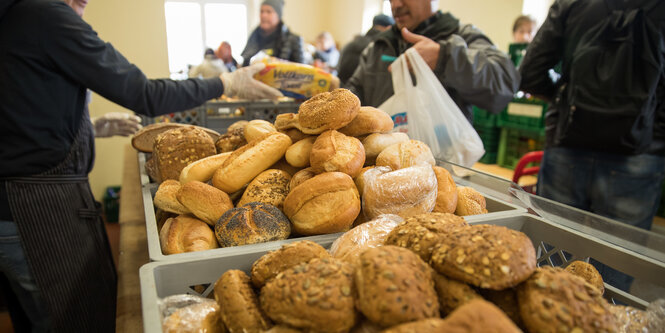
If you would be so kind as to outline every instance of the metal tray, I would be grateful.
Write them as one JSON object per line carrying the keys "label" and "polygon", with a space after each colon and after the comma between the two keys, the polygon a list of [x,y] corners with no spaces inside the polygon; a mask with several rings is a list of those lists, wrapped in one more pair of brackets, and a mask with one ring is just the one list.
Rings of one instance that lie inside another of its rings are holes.
{"label": "metal tray", "polygon": [[[665,275],[665,263],[651,259],[642,255],[613,245],[607,242],[529,214],[515,216],[507,216],[475,221],[471,224],[489,224],[500,225],[524,232],[532,241],[537,251],[537,265],[565,266],[571,260],[582,260],[591,257],[611,265],[615,268],[630,273],[637,278],[645,279],[662,286],[665,285],[665,280],[658,278]],[[268,251],[279,248],[279,244],[266,244],[263,249],[255,248],[251,251],[233,254],[229,253],[190,260],[179,260],[149,263],[141,267],[140,272],[144,332],[161,332],[161,316],[157,303],[158,299],[171,295],[187,293],[207,297],[212,291],[215,281],[227,270],[238,269],[249,273],[252,263]],[[611,301],[619,301],[640,308],[646,307],[646,302],[630,294],[621,291],[605,283],[606,290],[604,296]],[[206,286],[202,293],[196,292],[193,288],[200,285]],[[319,242],[327,248],[333,241]]]}

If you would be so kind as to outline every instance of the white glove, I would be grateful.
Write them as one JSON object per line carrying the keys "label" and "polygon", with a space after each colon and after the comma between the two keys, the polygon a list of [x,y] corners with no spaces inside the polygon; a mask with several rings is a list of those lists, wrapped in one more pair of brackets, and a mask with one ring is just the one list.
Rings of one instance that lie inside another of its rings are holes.
{"label": "white glove", "polygon": [[256,63],[249,66],[241,68],[231,73],[224,73],[219,76],[222,81],[224,86],[224,94],[230,97],[236,96],[242,99],[254,100],[257,99],[272,99],[274,100],[284,95],[280,91],[261,82],[254,79],[253,76],[265,68],[265,63]]}
{"label": "white glove", "polygon": [[99,117],[91,119],[93,126],[95,137],[110,137],[115,135],[124,136],[132,135],[142,128],[141,124],[141,118],[132,114],[117,112],[111,112]]}

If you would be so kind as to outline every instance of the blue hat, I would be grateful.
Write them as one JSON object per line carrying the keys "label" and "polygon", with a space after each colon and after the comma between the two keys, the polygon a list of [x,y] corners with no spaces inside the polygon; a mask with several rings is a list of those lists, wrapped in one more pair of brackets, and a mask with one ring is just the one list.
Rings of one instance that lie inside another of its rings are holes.
{"label": "blue hat", "polygon": [[393,18],[384,14],[378,14],[380,15],[376,15],[373,19],[373,25],[375,26],[379,25],[380,26],[390,26],[395,24],[393,23],[395,23]]}

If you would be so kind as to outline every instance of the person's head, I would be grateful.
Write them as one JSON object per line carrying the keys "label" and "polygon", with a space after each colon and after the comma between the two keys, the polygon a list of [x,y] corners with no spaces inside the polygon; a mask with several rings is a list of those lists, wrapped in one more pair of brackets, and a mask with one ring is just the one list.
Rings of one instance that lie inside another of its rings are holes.
{"label": "person's head", "polygon": [[231,45],[226,41],[223,41],[218,48],[215,53],[215,54],[218,58],[224,60],[222,61],[227,62],[231,61],[232,55]]}
{"label": "person's head", "polygon": [[260,8],[260,22],[259,27],[265,32],[269,33],[275,31],[281,21],[284,4],[283,0],[264,0]]}
{"label": "person's head", "polygon": [[317,37],[316,43],[316,47],[321,50],[328,50],[336,45],[333,37],[329,32],[325,31],[322,31]]}
{"label": "person's head", "polygon": [[393,24],[395,23],[393,18],[387,15],[383,14],[378,14],[380,15],[376,15],[373,19],[373,28],[378,30],[380,31],[384,31],[390,29]]}
{"label": "person's head", "polygon": [[390,0],[392,13],[396,24],[399,29],[406,28],[412,31],[421,23],[431,16],[433,12],[432,4],[431,0]]}
{"label": "person's head", "polygon": [[204,57],[215,56],[215,54],[212,48],[206,48],[204,52]]}
{"label": "person's head", "polygon": [[86,6],[87,5],[89,0],[64,0],[64,2],[70,6],[78,15],[82,17]]}
{"label": "person's head", "polygon": [[531,42],[535,34],[536,30],[536,23],[535,19],[530,16],[524,15],[518,17],[515,21],[513,25],[513,39],[515,43],[527,43]]}

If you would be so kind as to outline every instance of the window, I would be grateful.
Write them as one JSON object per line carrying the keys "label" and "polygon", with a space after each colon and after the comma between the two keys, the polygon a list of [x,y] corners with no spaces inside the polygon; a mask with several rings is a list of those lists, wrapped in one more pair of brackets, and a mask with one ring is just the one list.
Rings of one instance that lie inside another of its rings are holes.
{"label": "window", "polygon": [[188,66],[201,63],[205,49],[211,47],[214,51],[224,41],[228,41],[232,48],[233,56],[240,62],[240,54],[244,48],[248,35],[248,19],[247,6],[244,1],[232,0],[183,0],[179,1],[165,1],[165,9],[169,67],[171,78],[176,79],[187,78]]}

